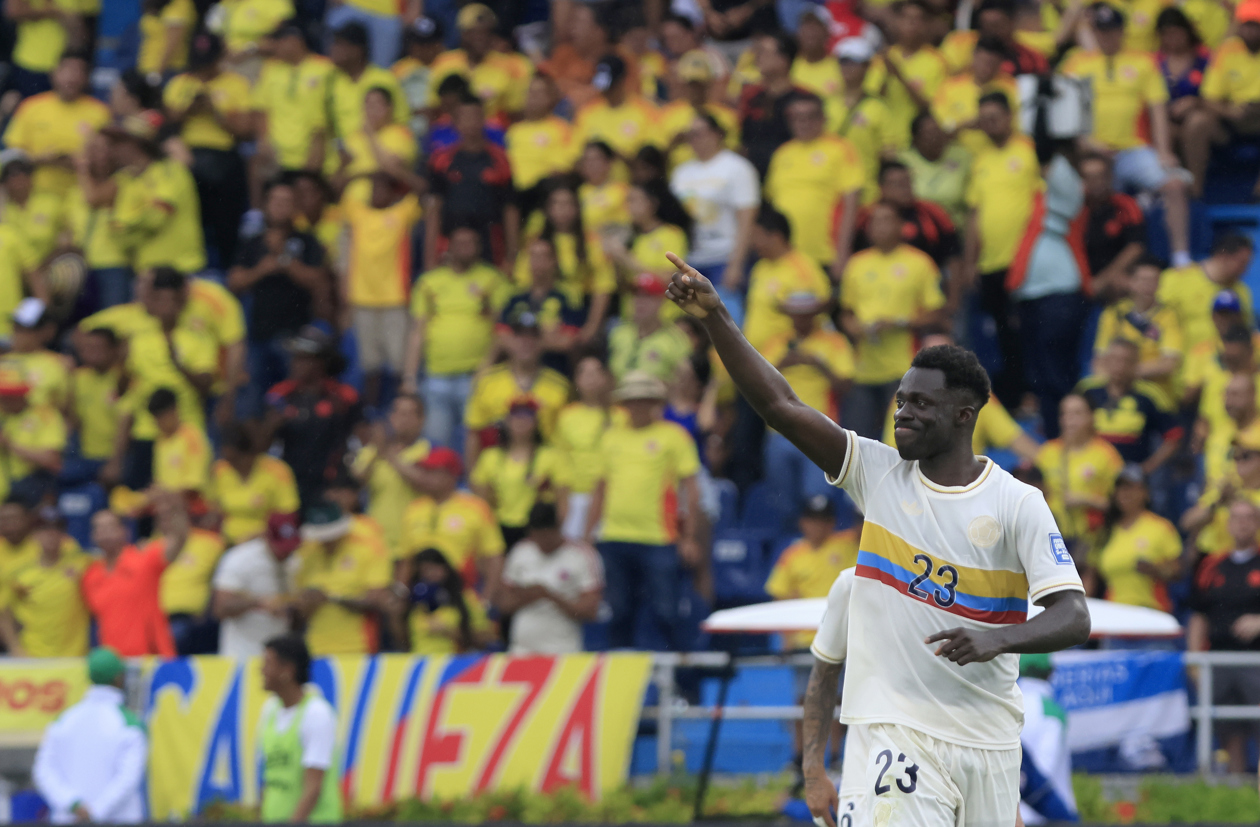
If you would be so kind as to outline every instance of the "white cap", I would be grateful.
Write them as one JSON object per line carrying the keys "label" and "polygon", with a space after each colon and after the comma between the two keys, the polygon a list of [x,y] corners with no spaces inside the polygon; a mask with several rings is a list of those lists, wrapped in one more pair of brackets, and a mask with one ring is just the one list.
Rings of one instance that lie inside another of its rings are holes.
{"label": "white cap", "polygon": [[832,52],[833,56],[840,60],[847,60],[862,63],[870,62],[874,55],[875,51],[870,41],[862,37],[850,37],[840,40],[835,46]]}
{"label": "white cap", "polygon": [[39,325],[44,316],[46,309],[45,303],[37,298],[29,297],[23,299],[15,309],[12,318],[15,323],[25,328],[32,328]]}

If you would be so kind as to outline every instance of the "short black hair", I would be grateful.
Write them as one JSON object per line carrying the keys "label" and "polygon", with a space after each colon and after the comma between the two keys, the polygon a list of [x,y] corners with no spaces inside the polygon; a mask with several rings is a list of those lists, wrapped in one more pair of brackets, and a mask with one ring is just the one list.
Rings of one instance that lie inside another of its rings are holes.
{"label": "short black hair", "polygon": [[946,388],[950,390],[961,390],[971,395],[978,411],[989,400],[991,393],[991,384],[988,374],[973,352],[960,346],[950,344],[934,346],[922,349],[914,356],[911,366],[915,368],[941,371],[944,376]]}
{"label": "short black hair", "polygon": [[537,502],[529,512],[527,525],[529,529],[540,530],[554,529],[559,526],[558,513],[555,504],[546,502]]}
{"label": "short black hair", "polygon": [[442,97],[452,94],[462,96],[471,89],[469,82],[463,75],[453,74],[446,77],[437,87],[437,96]]}
{"label": "short black hair", "polygon": [[156,416],[177,408],[178,402],[176,395],[171,389],[163,387],[156,390],[151,394],[147,404],[148,411],[151,415]]}
{"label": "short black hair", "polygon": [[394,95],[391,90],[383,86],[378,86],[370,87],[364,94],[365,99],[368,94],[376,93],[382,95],[386,100],[388,104],[392,107],[394,103]]}
{"label": "short black hair", "polygon": [[698,349],[691,354],[688,361],[697,379],[698,384],[703,388],[708,386],[712,373],[712,366],[708,354],[704,351]]}
{"label": "short black hair", "polygon": [[976,51],[984,51],[1002,56],[1006,54],[1005,44],[999,38],[990,36],[983,36],[978,39],[975,48]]}
{"label": "short black hair", "polygon": [[256,454],[255,442],[252,435],[243,422],[237,421],[232,421],[223,426],[220,437],[220,443],[223,448],[230,448],[245,454]]}
{"label": "short black hair", "polygon": [[997,105],[1007,113],[1011,113],[1011,107],[1010,102],[1006,94],[1000,91],[996,91],[982,95],[979,99],[978,106],[983,106],[987,104]]}
{"label": "short black hair", "polygon": [[1236,232],[1228,232],[1217,237],[1212,246],[1211,255],[1231,255],[1244,250],[1254,250],[1254,245],[1250,237]]}
{"label": "short black hair", "polygon": [[791,224],[785,215],[777,210],[769,202],[763,202],[759,209],[756,220],[756,225],[769,232],[780,234],[790,242],[791,238]]}
{"label": "short black hair", "polygon": [[901,171],[909,173],[909,167],[901,161],[895,160],[883,160],[880,164],[877,179],[878,183],[882,184],[887,173],[894,171]]}
{"label": "short black hair", "polygon": [[1175,6],[1168,6],[1156,17],[1155,28],[1157,33],[1166,28],[1181,28],[1187,32],[1192,46],[1198,46],[1201,42],[1201,38],[1194,23],[1189,18],[1182,9]]}
{"label": "short black hair", "polygon": [[1140,267],[1153,267],[1158,269],[1162,272],[1167,266],[1166,262],[1157,256],[1148,252],[1144,252],[1129,265],[1128,272],[1133,273]]}
{"label": "short black hair", "polygon": [[928,109],[923,109],[912,119],[910,127],[910,133],[912,138],[918,135],[921,128],[928,122],[935,122],[935,118]]}
{"label": "short black hair", "polygon": [[607,142],[600,140],[594,140],[587,143],[584,150],[594,149],[604,156],[609,161],[613,161],[617,157],[615,152]]}
{"label": "short black hair", "polygon": [[119,343],[118,335],[112,329],[105,327],[97,327],[87,330],[86,335],[98,337],[102,339],[111,347],[116,347]]}
{"label": "short black hair", "polygon": [[825,106],[821,97],[813,92],[805,90],[799,90],[788,93],[787,105],[790,105],[802,102],[814,104],[821,110],[825,110]]}
{"label": "short black hair", "polygon": [[727,135],[727,130],[712,113],[702,108],[695,108],[695,117],[702,121],[711,129],[720,134],[725,142]]}
{"label": "short black hair", "polygon": [[796,39],[792,34],[782,31],[767,32],[764,36],[774,39],[778,53],[785,58],[789,65],[793,63],[798,53],[798,45]]}
{"label": "short black hair", "polygon": [[300,685],[309,682],[311,657],[308,647],[302,637],[294,634],[287,634],[269,639],[265,644],[265,649],[272,650],[278,659],[293,666],[295,679]]}
{"label": "short black hair", "polygon": [[187,278],[184,274],[172,267],[166,266],[158,266],[153,269],[152,290],[184,290],[187,286]]}
{"label": "short black hair", "polygon": [[695,32],[695,26],[691,19],[683,15],[670,13],[663,16],[661,23],[663,25],[667,23],[673,23],[689,31]]}
{"label": "short black hair", "polygon": [[1238,324],[1230,327],[1221,334],[1222,344],[1245,344],[1250,348],[1254,346],[1253,334],[1251,330],[1244,325]]}
{"label": "short black hair", "polygon": [[982,13],[986,11],[996,11],[1008,17],[1014,17],[1016,9],[1016,5],[1014,0],[985,0],[978,9],[978,13]]}

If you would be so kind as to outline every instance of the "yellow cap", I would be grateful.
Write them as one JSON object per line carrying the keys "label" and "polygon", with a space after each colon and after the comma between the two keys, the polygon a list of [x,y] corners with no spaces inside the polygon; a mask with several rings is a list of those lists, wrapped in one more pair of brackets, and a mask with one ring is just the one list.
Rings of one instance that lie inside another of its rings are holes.
{"label": "yellow cap", "polygon": [[713,80],[715,73],[709,57],[703,50],[695,49],[685,53],[679,58],[676,71],[681,80],[689,82],[709,82]]}
{"label": "yellow cap", "polygon": [[461,31],[471,29],[483,23],[493,27],[497,21],[496,15],[489,7],[481,3],[472,3],[461,9],[456,18],[457,28]]}

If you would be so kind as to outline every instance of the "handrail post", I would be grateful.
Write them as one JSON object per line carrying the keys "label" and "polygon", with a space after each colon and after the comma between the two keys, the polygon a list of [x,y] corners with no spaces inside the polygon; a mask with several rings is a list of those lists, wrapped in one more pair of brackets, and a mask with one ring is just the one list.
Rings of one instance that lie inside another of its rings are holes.
{"label": "handrail post", "polygon": [[657,716],[657,774],[661,776],[669,775],[672,768],[672,735],[674,712],[675,682],[675,665],[672,658],[659,659],[656,667],[655,680],[658,689]]}
{"label": "handrail post", "polygon": [[1196,734],[1196,757],[1199,773],[1205,777],[1211,773],[1212,761],[1213,719],[1213,665],[1210,660],[1205,659],[1199,663],[1197,720],[1198,730]]}

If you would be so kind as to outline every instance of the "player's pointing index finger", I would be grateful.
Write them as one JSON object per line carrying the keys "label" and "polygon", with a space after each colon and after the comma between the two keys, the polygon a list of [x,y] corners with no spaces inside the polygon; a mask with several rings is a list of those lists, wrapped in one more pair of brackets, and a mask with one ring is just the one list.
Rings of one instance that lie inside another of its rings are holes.
{"label": "player's pointing index finger", "polygon": [[679,273],[689,279],[697,277],[701,274],[679,257],[679,256],[672,252],[666,252],[666,257],[675,267]]}

